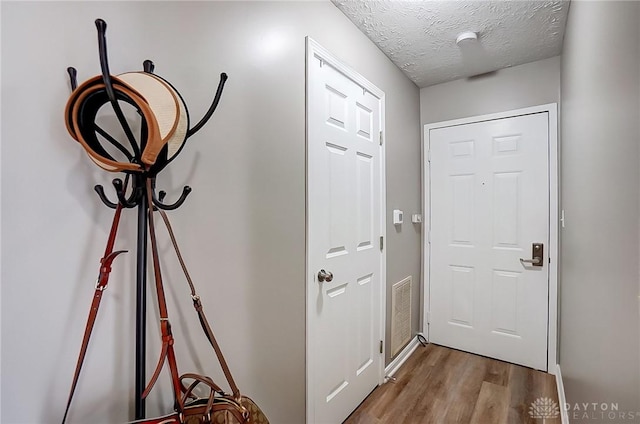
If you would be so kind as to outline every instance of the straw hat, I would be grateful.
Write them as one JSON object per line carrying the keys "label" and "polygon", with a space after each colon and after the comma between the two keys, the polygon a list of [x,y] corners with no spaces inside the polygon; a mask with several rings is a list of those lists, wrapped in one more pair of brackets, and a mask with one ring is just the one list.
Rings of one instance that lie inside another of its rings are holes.
{"label": "straw hat", "polygon": [[[141,151],[137,158],[129,151],[130,161],[126,162],[116,160],[105,148],[96,125],[96,119],[98,112],[105,104],[110,103],[102,76],[92,78],[80,85],[72,94],[67,103],[65,111],[67,129],[71,136],[83,146],[91,159],[104,170],[115,172],[141,172],[146,171],[155,175],[168,164],[179,152],[186,141],[189,124],[189,117],[185,103],[177,91],[165,80],[153,74],[144,72],[128,72],[111,78],[116,99],[129,104],[136,108],[142,119],[142,135],[137,141]],[[128,151],[120,142],[120,151]]]}

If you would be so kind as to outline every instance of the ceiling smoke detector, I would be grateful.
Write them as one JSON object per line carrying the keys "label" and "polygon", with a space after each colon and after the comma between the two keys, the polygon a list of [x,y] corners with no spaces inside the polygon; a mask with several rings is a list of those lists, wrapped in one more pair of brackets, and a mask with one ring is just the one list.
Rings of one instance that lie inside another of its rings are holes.
{"label": "ceiling smoke detector", "polygon": [[459,34],[456,40],[456,44],[459,46],[463,43],[474,41],[477,41],[478,37],[478,32],[467,31]]}

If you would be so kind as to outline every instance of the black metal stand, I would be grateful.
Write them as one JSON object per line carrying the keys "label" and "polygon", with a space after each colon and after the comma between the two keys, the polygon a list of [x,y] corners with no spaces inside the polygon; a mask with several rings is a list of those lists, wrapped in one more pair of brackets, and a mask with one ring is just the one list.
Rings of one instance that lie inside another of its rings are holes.
{"label": "black metal stand", "polygon": [[146,192],[143,192],[141,200],[138,206],[137,256],[136,279],[136,318],[135,377],[135,419],[141,419],[145,418],[145,401],[142,397],[145,387],[146,378],[145,374],[146,344],[146,280],[147,258],[147,244],[148,206]]}
{"label": "black metal stand", "polygon": [[[146,379],[145,373],[146,365],[146,291],[148,224],[149,212],[146,189],[147,180],[151,178],[152,188],[152,202],[155,208],[166,210],[174,210],[182,205],[191,191],[190,186],[185,186],[179,199],[173,204],[162,203],[166,194],[163,190],[155,195],[155,175],[147,172],[131,173],[126,176],[125,182],[118,178],[112,181],[119,203],[126,208],[138,208],[136,278],[136,289],[135,394],[135,420],[145,419],[145,401],[142,395],[145,389]],[[139,163],[141,153],[144,149],[147,135],[144,127],[139,143],[135,138],[120,107],[112,84],[107,55],[106,36],[106,22],[98,18],[95,22],[98,34],[98,41],[101,70],[106,93],[133,152],[131,153],[123,145],[97,126],[95,130],[122,152],[133,162]],[[212,116],[219,102],[227,77],[226,73],[222,73],[212,104],[201,120],[194,126],[188,129],[186,136],[187,139],[199,131]],[[97,184],[94,189],[103,203],[110,208],[116,209],[117,204],[107,198],[103,186]],[[77,87],[77,70],[69,66],[68,71],[71,87],[74,91]],[[146,59],[143,64],[144,72],[153,73],[154,65],[152,61]],[[130,178],[131,188],[127,188]]]}

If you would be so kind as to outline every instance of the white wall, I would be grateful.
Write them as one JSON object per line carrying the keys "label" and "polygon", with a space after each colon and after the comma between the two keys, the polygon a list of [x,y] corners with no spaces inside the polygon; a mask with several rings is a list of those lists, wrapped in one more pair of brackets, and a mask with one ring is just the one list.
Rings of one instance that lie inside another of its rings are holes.
{"label": "white wall", "polygon": [[620,411],[640,411],[639,290],[639,221],[640,65],[640,2],[592,2],[574,1],[571,5],[565,38],[562,65],[562,203],[566,213],[566,227],[563,231],[562,258],[560,360],[568,402],[618,402]]}
{"label": "white wall", "polygon": [[[195,189],[183,207],[171,215],[186,258],[220,342],[241,388],[261,405],[273,423],[301,424],[305,416],[305,35],[311,36],[386,92],[388,207],[419,211],[419,90],[329,2],[134,2],[2,3],[2,353],[2,423],[55,423],[61,418],[112,212],[100,204],[91,187],[98,182],[107,185],[112,177],[94,166],[65,131],[62,114],[69,91],[65,68],[72,65],[78,68],[80,81],[99,73],[94,18],[106,19],[112,73],[140,69],[143,59],[153,59],[157,73],[171,81],[185,98],[193,119],[198,121],[208,106],[220,72],[226,71],[230,77],[217,113],[157,181],[172,201],[186,183]],[[117,262],[105,297],[70,418],[72,422],[122,422],[132,415],[135,240],[135,211],[126,211],[118,246],[131,252]],[[205,372],[221,380],[213,354],[202,336],[185,287],[164,235],[160,230],[162,256],[167,257],[164,270],[181,371]],[[410,275],[419,281],[419,230],[408,225],[398,234],[388,225],[388,284]],[[147,403],[149,414],[157,414],[171,408],[170,384],[165,374]],[[149,375],[158,355],[157,323],[149,322]],[[155,302],[149,300],[149,313],[156,313]]]}
{"label": "white wall", "polygon": [[421,116],[421,124],[434,123],[443,121],[517,109],[526,107],[558,102],[560,91],[560,56],[521,65],[470,78],[461,79],[424,88],[420,90]]}

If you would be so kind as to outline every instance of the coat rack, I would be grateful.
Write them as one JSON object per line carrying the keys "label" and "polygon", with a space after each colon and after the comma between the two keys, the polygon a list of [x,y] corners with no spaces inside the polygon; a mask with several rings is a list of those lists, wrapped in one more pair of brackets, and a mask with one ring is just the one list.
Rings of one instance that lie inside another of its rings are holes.
{"label": "coat rack", "polygon": [[[157,197],[155,190],[155,177],[177,154],[158,166],[153,166],[144,172],[128,172],[124,181],[118,177],[112,181],[117,198],[117,203],[109,200],[102,185],[93,187],[103,204],[114,210],[119,202],[124,208],[138,208],[137,227],[136,287],[136,316],[135,387],[135,420],[145,419],[145,400],[141,397],[145,389],[146,345],[146,285],[147,263],[148,219],[149,210],[146,189],[147,180],[151,180],[152,188],[152,203],[156,209],[174,210],[182,205],[192,190],[189,186],[185,186],[178,200],[171,204],[163,203],[167,192],[159,191]],[[102,79],[110,103],[127,139],[130,150],[105,131],[95,125],[95,131],[128,158],[131,162],[140,163],[141,152],[145,149],[144,143],[147,137],[144,126],[141,131],[140,143],[138,143],[123,113],[114,90],[108,62],[106,36],[106,22],[98,18],[95,22],[97,30]],[[212,104],[201,120],[194,127],[189,127],[188,111],[185,106],[188,127],[185,140],[196,134],[210,119],[217,107],[227,78],[226,74],[222,72]],[[74,91],[77,87],[77,70],[69,66],[68,71],[71,87]],[[154,63],[150,60],[144,60],[143,69],[145,73],[154,74]],[[131,189],[126,189],[131,179]]]}

